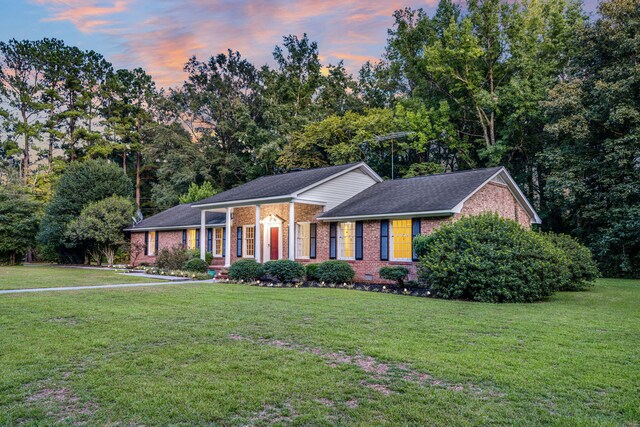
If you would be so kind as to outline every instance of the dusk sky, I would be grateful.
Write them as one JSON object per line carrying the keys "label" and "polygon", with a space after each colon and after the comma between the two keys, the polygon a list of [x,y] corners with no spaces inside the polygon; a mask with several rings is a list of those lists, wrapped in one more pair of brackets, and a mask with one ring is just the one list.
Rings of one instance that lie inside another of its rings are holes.
{"label": "dusk sky", "polygon": [[[416,1],[290,0],[236,0],[1,0],[0,40],[54,37],[84,49],[92,49],[102,54],[118,68],[142,67],[149,72],[160,86],[178,85],[185,78],[181,68],[192,54],[202,60],[230,48],[237,51],[257,65],[272,62],[271,54],[275,45],[280,43],[283,35],[307,33],[311,39],[318,42],[322,63],[327,64],[343,60],[349,71],[355,73],[366,60],[379,58],[384,48],[388,29],[393,23],[392,14],[394,10],[405,7],[422,7],[429,12],[434,12],[437,0]],[[596,0],[585,0],[586,11],[593,12],[596,7]]]}

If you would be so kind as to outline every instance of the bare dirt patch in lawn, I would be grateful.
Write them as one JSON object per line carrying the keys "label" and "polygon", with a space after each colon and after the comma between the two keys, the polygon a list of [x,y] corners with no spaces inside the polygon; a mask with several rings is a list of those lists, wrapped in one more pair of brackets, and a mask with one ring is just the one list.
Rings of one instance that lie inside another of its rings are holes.
{"label": "bare dirt patch in lawn", "polygon": [[456,392],[466,392],[485,395],[491,398],[502,398],[504,394],[493,389],[483,388],[471,383],[463,384],[450,382],[435,378],[431,375],[414,369],[404,363],[386,363],[361,353],[351,355],[344,352],[327,352],[320,348],[312,348],[299,344],[277,339],[253,338],[231,333],[229,338],[235,341],[247,341],[259,345],[264,345],[316,355],[324,359],[329,366],[336,367],[343,365],[349,365],[357,367],[368,374],[368,378],[360,383],[361,385],[386,395],[390,395],[399,380],[423,387],[437,387]]}
{"label": "bare dirt patch in lawn", "polygon": [[27,404],[43,408],[47,416],[55,418],[57,422],[62,424],[85,425],[98,409],[98,405],[92,402],[82,401],[71,388],[63,384],[53,384],[47,381],[35,384],[26,384],[25,388],[34,390],[26,399]]}

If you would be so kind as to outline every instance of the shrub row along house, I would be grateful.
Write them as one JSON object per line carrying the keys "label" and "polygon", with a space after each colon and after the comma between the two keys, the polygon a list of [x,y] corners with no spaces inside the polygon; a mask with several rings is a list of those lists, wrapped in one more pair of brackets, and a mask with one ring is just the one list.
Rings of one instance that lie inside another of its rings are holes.
{"label": "shrub row along house", "polygon": [[239,259],[253,258],[260,262],[279,259],[289,259],[304,263],[320,262],[330,259],[345,260],[352,265],[359,281],[382,281],[378,274],[379,268],[386,265],[402,265],[409,269],[411,278],[415,278],[416,268],[412,242],[416,235],[429,233],[443,223],[460,217],[490,211],[516,221],[526,228],[541,221],[531,205],[505,168],[499,167],[384,181],[365,162],[298,171],[260,178],[195,203],[180,205],[143,220],[128,229],[132,234],[132,245],[144,245],[144,255],[138,258],[138,262],[153,264],[160,249],[178,245],[199,250],[203,260],[207,251],[213,254],[212,268],[221,271]]}

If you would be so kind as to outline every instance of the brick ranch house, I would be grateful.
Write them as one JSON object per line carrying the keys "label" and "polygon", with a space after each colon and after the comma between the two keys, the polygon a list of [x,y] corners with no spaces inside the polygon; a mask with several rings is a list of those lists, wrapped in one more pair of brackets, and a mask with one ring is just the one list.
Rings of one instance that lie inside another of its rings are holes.
{"label": "brick ranch house", "polygon": [[386,282],[377,275],[379,268],[386,265],[401,265],[409,268],[411,279],[416,276],[416,260],[412,248],[413,237],[419,234],[429,234],[443,223],[460,217],[490,211],[518,222],[526,228],[541,221],[532,206],[504,167],[497,167],[385,181],[363,162],[292,172],[260,178],[195,203],[180,205],[143,220],[129,228],[132,243],[144,244],[144,255],[138,258],[137,262],[153,264],[158,250],[178,245],[199,250],[203,260],[207,251],[213,254],[212,269],[222,270],[238,259],[253,258],[260,262],[286,258],[303,263],[316,263],[331,259],[345,260],[352,265],[359,281]]}

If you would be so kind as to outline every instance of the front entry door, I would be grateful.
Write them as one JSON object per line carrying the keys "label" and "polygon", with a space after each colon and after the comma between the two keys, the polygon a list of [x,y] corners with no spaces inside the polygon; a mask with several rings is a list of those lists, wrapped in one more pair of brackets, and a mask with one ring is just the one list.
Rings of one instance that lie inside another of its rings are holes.
{"label": "front entry door", "polygon": [[279,259],[279,227],[270,227],[270,259],[275,260]]}

